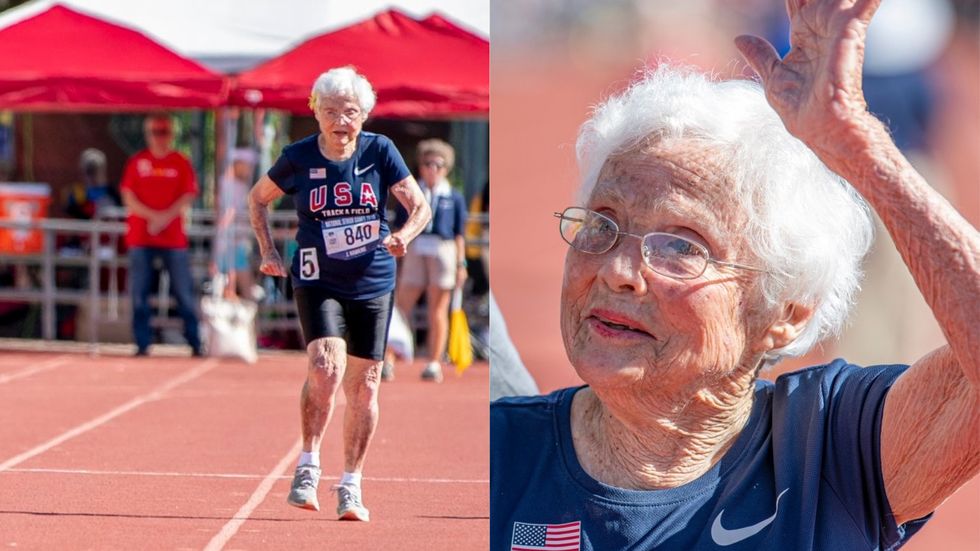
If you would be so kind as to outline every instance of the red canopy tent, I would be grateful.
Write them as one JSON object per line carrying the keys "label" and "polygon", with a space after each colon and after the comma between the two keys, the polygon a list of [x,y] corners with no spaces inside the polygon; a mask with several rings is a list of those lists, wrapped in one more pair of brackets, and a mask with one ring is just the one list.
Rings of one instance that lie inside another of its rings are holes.
{"label": "red canopy tent", "polygon": [[58,112],[97,111],[124,111],[169,108],[210,108],[220,105],[226,97],[225,79],[193,61],[180,56],[138,32],[81,13],[60,5],[54,5],[50,9],[0,30],[0,109]]}
{"label": "red canopy tent", "polygon": [[313,82],[320,73],[332,67],[352,65],[369,79],[379,98],[372,116],[403,117],[487,116],[489,109],[489,42],[464,30],[441,17],[435,15],[420,22],[396,10],[387,10],[368,20],[308,40],[286,53],[238,76],[229,99],[232,105],[283,109],[299,114],[309,114],[308,99]]}

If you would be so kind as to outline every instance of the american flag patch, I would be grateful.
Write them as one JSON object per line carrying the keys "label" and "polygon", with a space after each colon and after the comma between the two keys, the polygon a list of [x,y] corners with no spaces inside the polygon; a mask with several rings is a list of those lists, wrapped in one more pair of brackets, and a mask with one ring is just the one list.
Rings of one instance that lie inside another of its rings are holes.
{"label": "american flag patch", "polygon": [[309,172],[309,179],[326,179],[326,168],[311,168]]}
{"label": "american flag patch", "polygon": [[515,522],[512,536],[511,551],[580,551],[580,521],[561,524],[534,524],[519,522]]}

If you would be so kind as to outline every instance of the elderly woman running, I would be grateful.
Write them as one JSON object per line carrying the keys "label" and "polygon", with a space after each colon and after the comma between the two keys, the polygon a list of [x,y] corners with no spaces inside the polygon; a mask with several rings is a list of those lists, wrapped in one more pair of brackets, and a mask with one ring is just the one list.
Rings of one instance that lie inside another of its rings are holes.
{"label": "elderly woman running", "polygon": [[[578,205],[556,213],[562,237],[568,244],[561,300],[561,329],[569,361],[588,386],[561,390],[548,396],[499,400],[491,408],[491,549],[633,549],[895,549],[921,528],[933,510],[980,469],[980,235],[918,175],[892,142],[885,127],[867,111],[860,85],[864,37],[877,0],[790,0],[793,50],[783,59],[760,37],[739,36],[735,43],[763,82],[714,82],[690,71],[661,66],[606,103],[582,127],[577,145],[582,181]],[[947,344],[909,365],[858,367],[841,360],[779,377],[774,384],[756,379],[761,369],[785,356],[798,356],[842,326],[860,278],[860,262],[873,240],[870,206],[881,218],[947,337]]]}
{"label": "elderly woman running", "polygon": [[[337,512],[340,519],[369,521],[369,510],[362,503],[360,481],[366,453],[378,421],[378,390],[395,285],[395,256],[403,256],[409,243],[426,225],[432,215],[422,193],[392,141],[383,135],[362,131],[362,127],[376,100],[370,83],[350,67],[334,68],[320,75],[314,84],[309,104],[319,125],[319,132],[286,147],[273,167],[256,183],[249,196],[251,220],[261,250],[261,273],[284,278],[288,273],[272,240],[267,218],[268,205],[285,194],[293,195],[298,218],[297,249],[289,271],[295,290],[295,300],[308,352],[308,372],[301,396],[303,447],[287,503],[302,508],[318,510],[317,487],[320,475],[319,453],[321,440],[332,413],[338,388],[343,385],[347,404],[344,423],[344,473],[336,487],[339,502]],[[385,211],[389,190],[409,213],[407,221],[398,232],[389,232]]]}

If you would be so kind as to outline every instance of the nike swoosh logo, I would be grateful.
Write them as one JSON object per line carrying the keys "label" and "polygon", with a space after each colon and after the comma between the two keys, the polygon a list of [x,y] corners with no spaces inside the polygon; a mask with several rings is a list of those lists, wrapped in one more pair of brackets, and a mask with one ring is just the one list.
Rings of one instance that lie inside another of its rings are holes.
{"label": "nike swoosh logo", "polygon": [[714,542],[720,546],[726,546],[731,545],[746,539],[758,533],[774,521],[778,513],[778,509],[779,499],[787,492],[789,487],[781,492],[777,498],[776,505],[776,510],[772,516],[757,523],[746,527],[730,530],[723,527],[721,523],[721,518],[724,512],[724,508],[718,515],[713,522],[711,529],[711,536]]}
{"label": "nike swoosh logo", "polygon": [[354,172],[355,176],[359,176],[361,175],[370,169],[374,166],[373,162],[372,164],[367,166],[362,169],[355,168]]}

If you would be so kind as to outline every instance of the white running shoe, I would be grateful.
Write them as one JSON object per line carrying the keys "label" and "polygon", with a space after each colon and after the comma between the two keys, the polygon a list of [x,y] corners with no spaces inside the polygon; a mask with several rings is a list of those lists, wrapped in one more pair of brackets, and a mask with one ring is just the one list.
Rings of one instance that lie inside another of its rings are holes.
{"label": "white running shoe", "polygon": [[422,371],[421,376],[422,380],[437,382],[437,383],[442,382],[443,378],[441,363],[433,361],[428,363],[427,367]]}
{"label": "white running shoe", "polygon": [[368,509],[363,504],[361,500],[361,490],[359,486],[338,484],[332,487],[332,491],[337,491],[338,503],[337,512],[339,520],[349,520],[366,522],[370,521]]}

